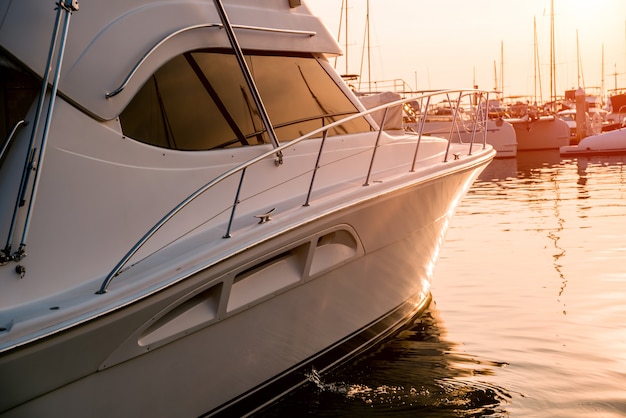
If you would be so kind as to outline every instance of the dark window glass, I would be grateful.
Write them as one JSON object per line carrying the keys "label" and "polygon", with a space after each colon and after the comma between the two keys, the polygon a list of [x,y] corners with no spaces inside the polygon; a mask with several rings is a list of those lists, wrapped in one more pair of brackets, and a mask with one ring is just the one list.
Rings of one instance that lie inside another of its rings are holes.
{"label": "dark window glass", "polygon": [[21,120],[25,119],[28,110],[38,96],[41,88],[41,81],[8,57],[0,50],[0,150],[3,145],[14,125]]}
{"label": "dark window glass", "polygon": [[[198,51],[178,56],[163,66],[149,79],[120,116],[124,134],[137,140],[157,146],[181,150],[200,150],[266,143],[269,141],[253,99],[237,63],[235,56],[229,53],[212,51]],[[247,55],[246,60],[255,80],[279,141],[289,141],[306,133],[357,112],[357,110],[329,76],[319,62],[314,57],[261,55]],[[335,133],[351,133],[367,131],[371,128],[364,119],[358,119],[341,126]]]}

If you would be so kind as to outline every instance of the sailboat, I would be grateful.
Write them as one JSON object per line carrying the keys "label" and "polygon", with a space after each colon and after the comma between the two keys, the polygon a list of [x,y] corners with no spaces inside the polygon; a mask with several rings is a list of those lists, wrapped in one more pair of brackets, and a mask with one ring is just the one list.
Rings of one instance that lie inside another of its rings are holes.
{"label": "sailboat", "polygon": [[[554,26],[554,2],[551,0],[551,7],[550,34],[550,101],[544,107],[548,108],[550,115],[542,115],[537,109],[537,103],[527,106],[529,110],[525,115],[513,118],[506,118],[505,120],[513,125],[515,129],[517,140],[517,147],[518,151],[522,151],[558,149],[563,146],[569,145],[570,141],[570,127],[565,121],[556,116],[556,76]],[[535,35],[535,45],[536,43],[536,25],[534,21]],[[537,69],[537,62],[535,62],[535,72]],[[537,54],[535,51],[535,58]]]}

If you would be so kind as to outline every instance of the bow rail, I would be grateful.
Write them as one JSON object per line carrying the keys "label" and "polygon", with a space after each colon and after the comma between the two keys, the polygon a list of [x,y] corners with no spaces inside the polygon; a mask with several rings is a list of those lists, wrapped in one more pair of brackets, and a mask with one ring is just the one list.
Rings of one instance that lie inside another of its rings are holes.
{"label": "bow rail", "polygon": [[[441,90],[402,99],[359,112],[312,131],[308,133],[261,154],[225,172],[208,182],[191,194],[158,221],[150,230],[146,232],[115,266],[106,277],[96,294],[105,294],[113,279],[119,275],[121,271],[131,259],[160,229],[193,201],[218,184],[236,175],[240,176],[237,189],[233,192],[233,202],[230,208],[231,212],[226,234],[222,238],[230,238],[232,225],[239,200],[239,194],[245,179],[247,169],[256,164],[273,156],[287,148],[313,137],[322,135],[316,161],[312,171],[311,179],[303,206],[310,206],[310,197],[314,187],[315,178],[328,133],[331,129],[336,128],[345,123],[380,111],[384,112],[383,121],[378,128],[378,134],[375,142],[372,146],[372,154],[366,175],[367,180],[363,186],[367,186],[371,170],[384,126],[384,120],[390,108],[401,107],[410,102],[420,103],[419,127],[418,132],[414,133],[417,137],[410,173],[414,171],[428,109],[432,97],[442,95],[449,98],[453,95],[457,95],[455,112],[457,112],[464,98],[471,98],[475,101],[474,124],[471,140],[468,151],[468,155],[472,155],[472,148],[475,142],[476,133],[482,134],[482,146],[486,148],[486,133],[488,92],[480,90]],[[451,139],[448,143],[444,157],[443,162],[448,162]],[[458,159],[459,155],[454,155],[454,159]]]}

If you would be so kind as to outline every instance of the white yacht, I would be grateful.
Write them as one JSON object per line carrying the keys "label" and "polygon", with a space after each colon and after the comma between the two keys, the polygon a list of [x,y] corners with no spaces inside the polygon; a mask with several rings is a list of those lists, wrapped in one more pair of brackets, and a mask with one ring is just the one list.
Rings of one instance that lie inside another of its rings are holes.
{"label": "white yacht", "polygon": [[[451,114],[431,114],[427,116],[423,134],[425,134],[449,138],[454,142],[463,142],[468,143],[472,141],[472,138],[481,137],[481,131],[473,132],[474,123],[472,115],[460,115],[455,117],[456,122],[453,121]],[[517,141],[516,132],[513,125],[501,119],[488,119],[486,125],[486,142],[492,146],[496,152],[496,158],[505,158],[516,157],[517,153]],[[418,123],[408,123],[407,125],[414,129],[420,124]]]}
{"label": "white yacht", "polygon": [[620,129],[597,133],[583,138],[577,145],[564,146],[560,148],[560,154],[573,156],[582,155],[591,155],[598,154],[602,155],[615,154],[626,154],[626,128],[620,128]]}
{"label": "white yacht", "polygon": [[[388,120],[399,114],[403,122],[392,123],[392,128],[402,123],[402,128],[413,133],[422,129],[422,134],[436,136],[450,139],[454,142],[469,143],[483,137],[483,130],[486,135],[485,141],[492,146],[496,152],[496,158],[516,157],[517,153],[517,142],[515,130],[511,124],[501,119],[489,119],[484,123],[475,123],[474,119],[480,110],[475,102],[477,95],[470,91],[460,95],[439,95],[446,100],[436,104],[430,104],[424,120],[422,120],[423,113],[419,109],[426,103],[422,101],[412,101],[405,103],[401,109],[396,109],[395,113],[389,113]],[[400,99],[401,95],[393,92],[381,92],[383,93],[364,95],[359,97],[365,108],[371,108],[380,104]],[[378,114],[383,115],[379,110]]]}
{"label": "white yacht", "polygon": [[558,149],[563,146],[569,145],[570,141],[570,127],[567,122],[554,115],[550,116],[534,116],[526,115],[519,118],[503,118],[514,127],[517,140],[517,151]]}
{"label": "white yacht", "polygon": [[383,131],[369,114],[415,98],[366,111],[326,59],[342,52],[325,26],[300,0],[184,0],[155,2],[146,0],[74,1],[21,0],[0,2],[0,361],[0,415],[11,417],[103,417],[241,415],[259,409],[306,381],[306,372],[322,373],[379,342],[428,306],[433,269],[455,206],[496,152],[482,141],[459,144],[427,135]]}

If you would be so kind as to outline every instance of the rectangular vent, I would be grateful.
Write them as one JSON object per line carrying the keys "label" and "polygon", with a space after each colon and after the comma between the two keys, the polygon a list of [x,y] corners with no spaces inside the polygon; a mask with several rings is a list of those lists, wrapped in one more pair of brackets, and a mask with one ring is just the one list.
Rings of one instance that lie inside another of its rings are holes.
{"label": "rectangular vent", "polygon": [[223,284],[220,283],[196,295],[174,307],[158,319],[145,331],[139,339],[139,345],[144,346],[171,339],[174,337],[184,335],[194,331],[203,325],[215,319],[217,315]]}
{"label": "rectangular vent", "polygon": [[309,245],[307,243],[264,261],[240,273],[235,278],[231,290],[227,308],[229,312],[234,310],[273,293],[279,290],[302,280]]}
{"label": "rectangular vent", "polygon": [[345,230],[336,230],[325,235],[319,238],[315,249],[310,269],[311,276],[338,266],[356,257],[359,253],[359,247],[355,238],[351,233]]}

